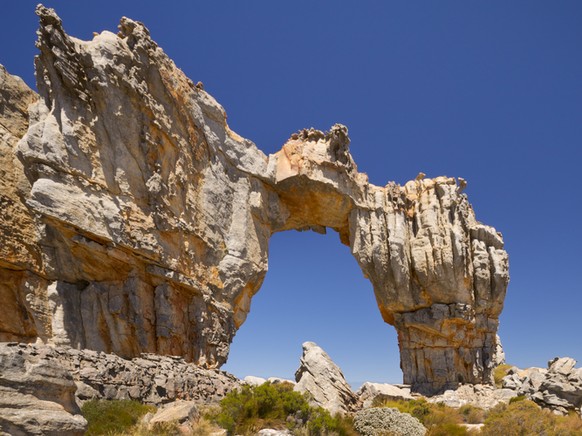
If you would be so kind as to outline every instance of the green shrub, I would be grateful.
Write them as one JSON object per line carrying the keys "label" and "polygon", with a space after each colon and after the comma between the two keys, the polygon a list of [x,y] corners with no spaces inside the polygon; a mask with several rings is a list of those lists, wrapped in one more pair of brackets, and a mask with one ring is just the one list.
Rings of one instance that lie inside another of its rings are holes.
{"label": "green shrub", "polygon": [[457,424],[451,423],[445,423],[430,428],[427,433],[427,436],[464,436],[469,434],[467,429]]}
{"label": "green shrub", "polygon": [[293,391],[292,385],[284,383],[274,385],[270,383],[266,383],[257,387],[245,386],[228,394],[220,403],[221,409],[213,419],[217,424],[226,429],[231,433],[250,432],[259,430],[263,426],[274,426],[284,424],[287,417],[291,414],[298,414],[300,418],[307,414],[309,407],[306,399],[300,393]]}
{"label": "green shrub", "polygon": [[325,409],[310,407],[306,396],[293,390],[293,384],[283,383],[272,384],[268,382],[258,386],[245,386],[226,395],[220,404],[220,408],[208,414],[207,418],[227,430],[229,434],[253,434],[263,428],[287,428],[295,430],[306,430],[307,434],[315,436],[334,433],[340,436],[346,436],[355,435],[350,419],[339,416],[331,416]]}
{"label": "green shrub", "polygon": [[526,400],[526,396],[524,395],[520,395],[518,396],[517,396],[510,398],[509,403],[510,404],[517,402]]}
{"label": "green shrub", "polygon": [[307,424],[308,434],[311,436],[320,436],[331,434],[339,436],[348,436],[357,435],[353,427],[353,421],[350,417],[339,415],[332,416],[328,411],[320,407],[311,410]]}
{"label": "green shrub", "polygon": [[83,415],[88,422],[88,427],[86,435],[97,435],[121,433],[127,431],[137,424],[140,418],[147,413],[156,411],[155,407],[142,404],[136,401],[124,400],[114,400],[110,401],[104,400],[92,400],[85,403],[81,410]]}
{"label": "green shrub", "polygon": [[510,368],[512,368],[512,365],[507,364],[503,364],[494,368],[493,372],[493,376],[495,385],[498,389],[502,387],[502,380],[507,374]]}
{"label": "green shrub", "polygon": [[382,400],[378,402],[376,401],[373,402],[373,407],[387,407],[394,408],[403,413],[407,413],[417,418],[424,424],[424,420],[431,412],[434,408],[439,406],[427,402],[425,399],[420,399],[416,400]]}

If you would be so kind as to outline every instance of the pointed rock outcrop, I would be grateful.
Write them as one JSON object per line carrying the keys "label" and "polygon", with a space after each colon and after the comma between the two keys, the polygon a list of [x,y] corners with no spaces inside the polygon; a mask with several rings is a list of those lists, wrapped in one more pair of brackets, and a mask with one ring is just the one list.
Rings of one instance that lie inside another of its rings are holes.
{"label": "pointed rock outcrop", "polygon": [[333,414],[350,412],[356,409],[358,402],[358,398],[352,391],[341,370],[331,359],[325,351],[313,342],[305,342],[302,347],[303,353],[300,362],[300,366],[295,374],[296,383],[294,390],[308,394],[310,400],[314,405],[323,407]]}
{"label": "pointed rock outcrop", "polygon": [[405,383],[427,394],[463,383],[489,383],[496,358],[496,332],[508,281],[508,261],[500,233],[478,222],[463,190],[467,182],[446,177],[418,177],[402,186],[390,183],[383,187],[370,184],[365,174],[359,172],[350,154],[347,127],[335,124],[328,133],[309,128],[292,135],[277,154],[268,156],[229,128],[224,110],[209,93],[186,77],[154,41],[143,24],[123,17],[117,34],[105,31],[84,42],[68,35],[54,10],[40,6],[36,9],[40,20],[36,74],[39,97],[1,70],[0,140],[1,207],[0,216],[0,295],[9,309],[0,312],[0,340],[36,341],[115,353],[126,358],[145,352],[179,356],[207,367],[218,367],[226,361],[230,343],[249,313],[252,297],[259,290],[267,270],[269,237],[283,230],[335,230],[356,258],[365,276],[371,280],[382,318],[397,329]]}

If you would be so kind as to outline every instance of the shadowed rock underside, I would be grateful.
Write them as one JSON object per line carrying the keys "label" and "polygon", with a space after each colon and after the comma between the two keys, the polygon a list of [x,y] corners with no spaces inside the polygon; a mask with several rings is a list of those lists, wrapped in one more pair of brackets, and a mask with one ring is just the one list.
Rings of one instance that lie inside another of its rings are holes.
{"label": "shadowed rock underside", "polygon": [[487,383],[495,360],[496,332],[508,281],[508,261],[500,233],[478,222],[463,191],[464,181],[446,177],[413,180],[402,186],[392,183],[380,188],[369,183],[366,175],[359,172],[349,152],[348,128],[337,124],[327,133],[312,129],[294,133],[277,154],[266,156],[252,142],[229,130],[224,109],[199,85],[194,85],[154,42],[143,24],[122,17],[118,35],[105,31],[86,42],[67,35],[55,11],[39,6],[40,25],[36,69],[39,98],[18,79],[0,69],[0,230],[0,298],[10,306],[0,314],[0,340],[34,341],[111,352],[130,358],[143,352],[176,355],[210,368],[225,363],[231,341],[248,314],[253,295],[259,290],[267,270],[268,240],[273,233],[292,229],[335,230],[350,248],[366,277],[371,281],[383,319],[397,329],[405,382],[426,393],[463,383]]}

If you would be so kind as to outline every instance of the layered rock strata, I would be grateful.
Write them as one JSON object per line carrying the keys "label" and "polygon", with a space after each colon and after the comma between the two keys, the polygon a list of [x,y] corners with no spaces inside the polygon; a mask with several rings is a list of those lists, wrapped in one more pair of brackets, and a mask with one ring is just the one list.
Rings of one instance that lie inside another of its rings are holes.
{"label": "layered rock strata", "polygon": [[[446,177],[413,180],[404,185],[373,186],[357,168],[349,152],[349,138],[345,126],[334,125],[328,133],[310,129],[293,134],[278,153],[266,157],[252,142],[229,130],[224,109],[199,85],[195,85],[169,59],[141,23],[123,17],[117,34],[105,31],[86,42],[67,35],[55,11],[39,6],[40,25],[36,66],[39,99],[20,82],[1,71],[0,135],[2,183],[1,202],[10,206],[0,213],[0,294],[11,308],[0,313],[0,340],[35,341],[115,353],[130,358],[145,352],[180,356],[209,368],[224,364],[234,334],[246,319],[253,295],[259,290],[267,270],[268,240],[273,233],[286,230],[336,230],[371,281],[383,320],[397,328],[405,383],[428,393],[461,383],[489,382],[497,341],[495,336],[508,280],[508,263],[500,233],[478,222],[463,191],[465,181]],[[29,117],[23,109],[31,102]]]}
{"label": "layered rock strata", "polygon": [[76,386],[71,376],[58,362],[47,360],[37,353],[23,352],[21,347],[10,347],[0,344],[0,434],[16,436],[27,435],[83,435],[87,427],[87,422],[82,416],[75,400]]}
{"label": "layered rock strata", "polygon": [[[82,405],[85,401],[95,399],[118,400],[135,400],[143,403],[159,406],[179,400],[189,401],[195,404],[201,405],[217,403],[229,392],[241,386],[241,382],[234,376],[216,369],[203,369],[176,356],[162,356],[147,354],[128,360],[115,355],[91,350],[78,350],[67,347],[56,347],[41,345],[8,343],[0,345],[0,386],[10,386],[18,384],[10,376],[9,370],[13,367],[12,361],[24,362],[21,366],[26,367],[28,372],[33,368],[58,368],[53,373],[47,372],[46,381],[39,372],[36,379],[36,389],[43,391],[43,386],[61,378],[58,383],[66,388],[61,388],[66,394],[60,394],[59,401],[69,412],[78,410],[76,405]],[[1,392],[0,398],[4,401],[6,396]],[[47,396],[50,391],[45,389]]]}

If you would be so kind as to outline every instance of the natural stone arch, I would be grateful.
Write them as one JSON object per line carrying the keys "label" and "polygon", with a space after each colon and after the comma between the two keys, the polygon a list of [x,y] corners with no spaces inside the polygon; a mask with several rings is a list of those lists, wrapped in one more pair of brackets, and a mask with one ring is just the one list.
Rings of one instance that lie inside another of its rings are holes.
{"label": "natural stone arch", "polygon": [[346,378],[352,386],[357,387],[366,381],[372,380],[390,383],[402,383],[402,372],[399,366],[398,342],[395,329],[385,323],[379,313],[371,284],[362,274],[359,266],[347,247],[342,245],[336,232],[328,228],[324,234],[312,231],[288,231],[275,233],[269,241],[269,269],[262,287],[252,299],[251,309],[244,324],[238,329],[230,348],[228,359],[222,369],[241,377],[252,375],[266,378],[275,376],[290,379],[297,370],[302,344],[308,339],[322,346],[341,368]]}
{"label": "natural stone arch", "polygon": [[[254,144],[229,130],[224,109],[199,85],[194,85],[159,48],[142,24],[123,17],[118,35],[105,31],[86,42],[67,36],[55,11],[39,6],[40,25],[36,66],[40,99],[30,107],[31,119],[15,109],[21,125],[2,136],[6,153],[22,162],[4,182],[3,201],[19,205],[14,215],[0,216],[2,260],[0,264],[0,296],[17,308],[10,318],[0,313],[0,340],[41,341],[113,352],[129,358],[143,352],[178,354],[203,366],[216,367],[225,362],[231,340],[249,312],[251,297],[258,291],[267,270],[269,237],[276,231],[330,227],[337,230],[372,283],[382,317],[398,331],[404,381],[429,392],[460,383],[489,382],[496,342],[495,335],[508,279],[507,260],[500,234],[477,222],[461,186],[453,178],[418,179],[403,186],[391,183],[382,188],[369,183],[365,174],[359,173],[349,153],[347,128],[336,124],[327,134],[310,128],[292,136],[278,153],[266,157]],[[5,86],[14,91],[25,85],[5,80]],[[29,129],[17,145],[15,138],[23,127]],[[28,223],[21,233],[11,231],[22,222]],[[18,253],[35,253],[34,260],[23,258]]]}
{"label": "natural stone arch", "polygon": [[382,188],[369,184],[365,175],[358,172],[349,152],[349,140],[346,127],[336,125],[326,134],[313,130],[305,130],[293,136],[273,158],[276,162],[276,189],[283,205],[290,213],[283,228],[312,228],[331,227],[340,233],[342,242],[350,247],[364,274],[372,283],[380,311],[385,322],[394,326],[398,334],[404,382],[413,384],[417,390],[430,392],[462,383],[481,383],[490,379],[490,372],[495,363],[496,331],[508,280],[507,258],[500,235],[491,228],[478,223],[459,182],[451,178],[424,179],[422,175],[402,187],[392,183]]}

